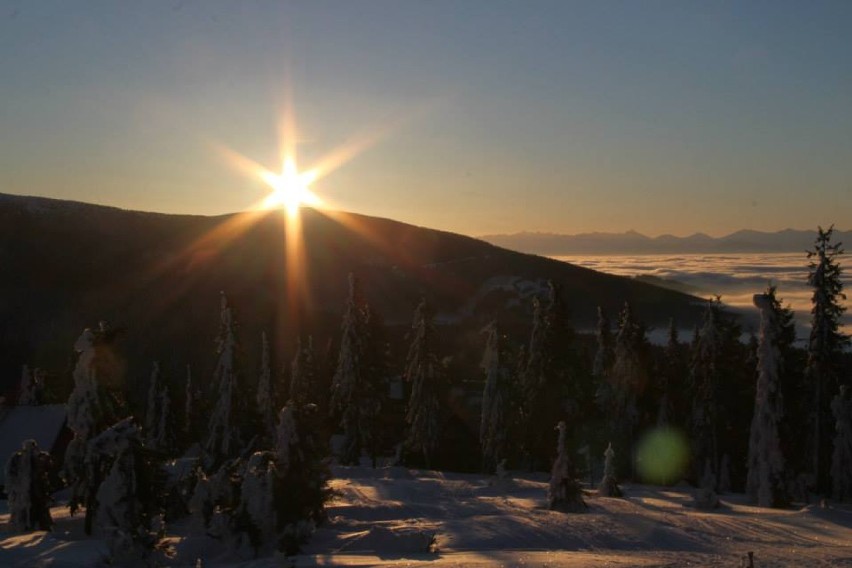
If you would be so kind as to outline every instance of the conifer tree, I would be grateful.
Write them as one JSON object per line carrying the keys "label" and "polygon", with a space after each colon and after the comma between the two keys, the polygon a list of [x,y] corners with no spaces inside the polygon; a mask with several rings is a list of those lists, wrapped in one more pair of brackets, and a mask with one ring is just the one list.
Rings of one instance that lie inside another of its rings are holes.
{"label": "conifer tree", "polygon": [[428,468],[438,444],[441,423],[440,414],[440,406],[443,372],[435,351],[437,338],[432,319],[432,312],[424,298],[416,308],[412,329],[412,340],[409,348],[405,371],[405,379],[411,386],[410,394],[406,415],[406,421],[409,427],[406,445],[412,451],[421,453]]}
{"label": "conifer tree", "polygon": [[523,417],[526,452],[531,469],[545,468],[551,453],[551,429],[546,425],[565,420],[576,421],[579,407],[577,397],[577,385],[572,383],[575,360],[573,334],[556,284],[549,281],[547,306],[543,306],[538,298],[533,299],[533,323],[522,382],[523,394]]}
{"label": "conifer tree", "polygon": [[32,406],[39,405],[41,402],[43,387],[43,373],[39,368],[31,372],[28,366],[24,365],[22,368],[22,375],[17,402],[18,406]]}
{"label": "conifer tree", "polygon": [[785,487],[784,470],[785,466],[779,438],[779,424],[783,414],[783,399],[780,390],[780,379],[783,363],[779,345],[783,309],[775,294],[775,287],[770,287],[765,294],[754,295],[754,304],[759,309],[761,318],[758,354],[758,376],[750,438],[748,461],[747,493],[759,506],[766,507],[785,506],[788,501]]}
{"label": "conifer tree", "polygon": [[239,380],[237,364],[237,357],[239,347],[237,337],[237,324],[224,292],[222,292],[220,306],[220,331],[217,340],[217,361],[213,381],[216,397],[215,405],[209,420],[205,449],[212,465],[220,464],[225,460],[235,456],[243,450],[245,422],[247,418],[248,410],[245,400],[245,390]]}
{"label": "conifer tree", "polygon": [[482,399],[480,433],[480,442],[483,459],[483,466],[486,471],[492,471],[507,455],[508,431],[510,426],[509,405],[511,397],[510,387],[511,373],[507,365],[505,339],[501,334],[497,323],[495,320],[482,331],[487,334],[486,348],[481,366],[485,372],[485,383]]}
{"label": "conifer tree", "polygon": [[316,385],[316,373],[314,363],[314,350],[312,337],[308,335],[307,340],[303,342],[301,336],[297,340],[296,353],[291,364],[290,390],[290,399],[298,408],[311,403],[317,404]]}
{"label": "conifer tree", "polygon": [[632,448],[634,431],[638,425],[639,419],[638,397],[642,392],[647,381],[647,370],[644,358],[647,341],[644,326],[636,320],[628,303],[626,303],[620,315],[614,350],[615,358],[611,371],[611,382],[613,394],[611,410],[613,432],[621,439],[625,447]]}
{"label": "conifer tree", "polygon": [[52,465],[50,453],[39,450],[36,440],[26,440],[18,451],[11,456],[6,464],[4,480],[11,526],[23,531],[38,530],[50,530],[53,524],[50,511],[51,499],[50,473]]}
{"label": "conifer tree", "polygon": [[614,358],[613,349],[612,333],[610,327],[610,322],[601,306],[597,307],[598,321],[596,331],[596,336],[597,348],[593,366],[593,375],[600,380],[604,380],[611,367]]}
{"label": "conifer tree", "polygon": [[[114,423],[117,415],[118,401],[101,382],[117,381],[110,376],[111,370],[109,348],[115,336],[108,324],[101,322],[100,326],[94,329],[86,328],[73,346],[79,356],[73,372],[74,388],[67,402],[67,425],[74,435],[66,450],[62,476],[70,485],[69,507],[73,515],[84,504],[88,509],[94,499],[100,479],[95,479],[85,465],[86,448],[89,440]],[[91,516],[87,509],[87,527],[91,526]]]}
{"label": "conifer tree", "polygon": [[843,254],[842,243],[832,243],[833,225],[826,230],[819,227],[813,250],[808,252],[809,264],[808,284],[813,288],[811,330],[807,349],[808,353],[805,375],[810,384],[813,398],[812,421],[812,468],[819,492],[829,492],[828,465],[830,452],[831,426],[829,403],[829,393],[836,392],[840,384],[843,349],[849,344],[849,338],[839,330],[840,320],[845,309],[841,302],[846,299],[841,278],[842,271],[837,258]]}
{"label": "conifer tree", "polygon": [[[162,535],[162,514],[159,495],[163,482],[157,472],[156,467],[143,447],[141,433],[130,417],[118,422],[90,440],[87,446],[86,459],[87,468],[103,480],[97,487],[96,498],[92,504],[95,524],[106,537],[112,561],[120,565],[146,558]],[[91,511],[87,507],[87,516]]]}
{"label": "conifer tree", "polygon": [[693,436],[693,455],[696,466],[703,464],[705,473],[699,478],[703,480],[713,478],[715,483],[719,452],[717,431],[719,427],[718,410],[718,388],[722,343],[722,333],[718,323],[720,309],[717,300],[708,304],[703,325],[695,334],[690,373],[691,388],[693,396],[691,421]]}
{"label": "conifer tree", "polygon": [[268,440],[272,440],[274,435],[275,427],[275,406],[274,395],[271,377],[271,371],[269,343],[265,332],[263,332],[261,338],[262,349],[261,356],[261,366],[256,397],[257,411],[259,415],[263,436]]}
{"label": "conifer tree", "polygon": [[835,422],[835,432],[831,471],[832,481],[832,496],[837,500],[843,502],[852,502],[852,397],[850,397],[850,388],[846,385],[841,385],[839,394],[834,397],[831,407]]}
{"label": "conifer tree", "polygon": [[671,318],[669,323],[667,343],[663,353],[664,360],[662,367],[660,393],[657,416],[657,426],[662,427],[678,422],[680,406],[678,392],[682,385],[681,377],[685,372],[682,363],[682,347],[679,341],[678,331],[675,320]]}
{"label": "conifer tree", "polygon": [[571,453],[567,441],[567,427],[565,421],[560,421],[555,429],[558,431],[557,456],[553,464],[548,492],[549,509],[556,509],[571,512],[581,512],[587,508],[582,498],[582,491],[576,479],[574,465],[571,459]]}
{"label": "conifer tree", "polygon": [[160,401],[161,390],[160,379],[160,367],[159,362],[154,361],[151,376],[149,380],[144,428],[144,432],[147,446],[154,447],[155,441],[157,437],[157,426],[160,421],[159,413],[163,410],[157,406]]}
{"label": "conifer tree", "polygon": [[361,296],[358,282],[354,275],[349,274],[349,293],[342,323],[342,336],[336,371],[333,378],[331,404],[333,415],[338,417],[344,432],[343,454],[340,461],[345,464],[357,464],[363,451],[369,451],[375,466],[378,417],[381,406],[381,382],[384,378],[383,360],[380,345],[378,320]]}
{"label": "conifer tree", "polygon": [[598,487],[598,491],[600,495],[610,497],[621,497],[623,494],[621,489],[618,485],[615,473],[615,463],[614,461],[615,453],[610,442],[604,453],[605,458],[604,467],[604,475]]}

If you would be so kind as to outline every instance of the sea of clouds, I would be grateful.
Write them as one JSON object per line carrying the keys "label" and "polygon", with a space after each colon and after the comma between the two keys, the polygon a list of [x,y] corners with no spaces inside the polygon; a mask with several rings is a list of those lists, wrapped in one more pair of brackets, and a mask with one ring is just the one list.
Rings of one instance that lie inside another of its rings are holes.
{"label": "sea of clouds", "polygon": [[[777,296],[794,310],[797,326],[797,335],[800,340],[808,336],[812,291],[807,282],[809,260],[804,253],[772,253],[768,254],[684,254],[577,256],[561,256],[557,259],[603,272],[626,276],[648,275],[675,281],[696,288],[693,294],[703,297],[721,296],[723,302],[733,309],[752,315],[757,312],[752,303],[753,294],[762,292],[771,284],[777,286]],[[843,275],[844,288],[852,300],[851,269]],[[848,310],[843,317],[844,331],[852,332],[852,314]],[[844,265],[844,258],[840,256],[840,265]],[[754,323],[748,323],[746,327],[753,327]],[[745,321],[754,322],[753,317]]]}

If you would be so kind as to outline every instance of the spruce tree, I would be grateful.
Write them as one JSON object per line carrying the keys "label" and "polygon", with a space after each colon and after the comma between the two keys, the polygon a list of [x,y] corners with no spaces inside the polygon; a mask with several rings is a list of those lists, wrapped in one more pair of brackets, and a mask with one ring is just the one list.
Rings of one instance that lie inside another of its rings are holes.
{"label": "spruce tree", "polygon": [[593,365],[593,375],[599,380],[604,380],[611,367],[614,356],[613,349],[612,333],[610,327],[610,322],[602,308],[599,305],[597,309],[598,321],[596,331],[596,338],[597,348]]}
{"label": "spruce tree", "polygon": [[412,327],[412,339],[408,353],[405,370],[405,379],[410,385],[410,394],[406,414],[406,421],[409,427],[406,445],[409,450],[421,454],[427,467],[431,465],[433,456],[438,445],[441,427],[440,405],[442,390],[443,370],[436,354],[436,333],[432,320],[432,311],[424,298],[416,309]]}
{"label": "spruce tree", "polygon": [[273,439],[275,428],[275,399],[271,377],[270,351],[269,344],[266,333],[263,332],[261,338],[261,365],[256,396],[256,407],[259,415],[262,434],[264,438],[271,441]]}
{"label": "spruce tree", "polygon": [[699,478],[703,481],[711,478],[715,479],[718,468],[719,444],[718,446],[719,412],[718,392],[719,384],[719,371],[722,355],[722,333],[718,322],[720,309],[718,300],[708,303],[703,325],[694,337],[690,377],[692,396],[692,411],[691,420],[693,444],[693,456],[696,467],[703,467],[704,472]]}
{"label": "spruce tree", "polygon": [[632,448],[634,434],[639,422],[639,412],[638,401],[647,381],[647,369],[645,359],[645,352],[647,345],[644,326],[636,320],[628,303],[626,303],[620,315],[614,350],[615,358],[611,371],[611,382],[613,394],[610,409],[612,420],[611,426],[612,432],[622,443],[623,447]]}
{"label": "spruce tree", "polygon": [[29,366],[25,365],[22,368],[22,374],[17,402],[18,406],[35,406],[41,403],[43,387],[43,372],[39,369],[30,372]]}
{"label": "spruce tree", "polygon": [[841,385],[839,394],[833,399],[831,407],[835,422],[835,432],[831,471],[832,481],[832,496],[837,500],[843,502],[852,502],[852,399],[848,385]]}
{"label": "spruce tree", "polygon": [[220,303],[220,329],[217,341],[217,361],[213,381],[216,397],[214,408],[209,420],[205,449],[208,455],[209,465],[217,465],[243,451],[245,422],[249,411],[245,402],[245,390],[239,379],[237,361],[239,346],[237,338],[237,323],[223,291]]}
{"label": "spruce tree", "polygon": [[107,389],[105,384],[121,382],[114,376],[114,367],[111,363],[110,349],[116,335],[104,321],[100,326],[94,329],[86,328],[75,343],[74,348],[78,355],[77,361],[73,372],[74,386],[67,403],[67,426],[73,433],[73,437],[66,450],[63,467],[61,474],[71,488],[69,507],[73,515],[81,506],[86,506],[87,534],[91,529],[91,515],[88,510],[93,501],[100,480],[93,477],[85,464],[86,448],[89,440],[100,433],[116,420],[120,404],[116,396]]}
{"label": "spruce tree", "polygon": [[118,564],[126,564],[146,558],[162,535],[162,516],[160,492],[163,486],[163,480],[149,454],[144,447],[141,433],[130,417],[118,422],[88,442],[86,456],[87,468],[103,481],[97,485],[96,498],[93,503],[95,524],[106,537],[112,561]]}
{"label": "spruce tree", "polygon": [[621,488],[618,485],[615,473],[615,463],[614,461],[615,453],[610,442],[604,453],[605,458],[604,469],[604,475],[598,487],[598,492],[600,496],[615,497],[622,497],[623,495]]}
{"label": "spruce tree", "polygon": [[18,451],[11,456],[6,464],[4,486],[10,515],[9,524],[19,530],[25,531],[36,530],[50,530],[53,524],[50,511],[51,499],[51,490],[50,475],[52,464],[50,453],[39,450],[36,440],[26,440]]}
{"label": "spruce tree", "polygon": [[805,375],[811,386],[813,404],[812,411],[812,467],[818,491],[825,493],[829,492],[828,471],[831,442],[831,425],[829,403],[830,392],[837,392],[841,382],[842,354],[850,339],[839,330],[840,320],[845,309],[841,302],[846,299],[841,278],[842,271],[837,258],[843,254],[842,243],[832,243],[833,225],[826,230],[819,227],[813,250],[808,251],[809,264],[808,284],[813,288],[811,328],[807,350],[808,354]]}
{"label": "spruce tree", "polygon": [[766,507],[785,506],[788,501],[786,493],[784,473],[785,465],[779,438],[779,424],[783,415],[783,398],[779,388],[783,364],[779,341],[782,331],[782,315],[784,310],[776,297],[774,287],[770,287],[765,294],[754,295],[754,304],[759,309],[761,319],[758,352],[758,377],[750,436],[748,462],[747,493],[759,506]]}
{"label": "spruce tree", "polygon": [[533,323],[522,381],[523,395],[523,419],[525,435],[525,447],[530,469],[543,469],[549,461],[552,430],[547,425],[567,420],[573,423],[577,422],[579,406],[577,394],[577,385],[572,382],[576,359],[573,333],[556,284],[549,281],[547,306],[543,306],[538,298],[533,299]]}
{"label": "spruce tree", "polygon": [[301,337],[297,338],[296,352],[291,364],[290,391],[290,399],[298,408],[311,403],[318,404],[316,389],[316,373],[314,363],[313,338],[309,335],[304,343]]}
{"label": "spruce tree", "polygon": [[667,344],[663,352],[663,361],[661,365],[660,391],[657,415],[657,426],[662,427],[681,422],[681,399],[678,395],[683,383],[682,376],[686,373],[682,361],[682,346],[679,341],[678,331],[674,317],[669,323]]}
{"label": "spruce tree", "polygon": [[485,373],[485,383],[482,398],[480,432],[480,442],[484,471],[493,471],[497,464],[507,456],[510,421],[511,373],[507,365],[505,340],[495,320],[482,331],[487,334],[486,348],[481,365]]}
{"label": "spruce tree", "polygon": [[146,444],[151,447],[155,447],[155,441],[157,437],[157,426],[160,421],[159,413],[163,410],[158,407],[161,393],[160,376],[160,367],[159,362],[153,362],[152,372],[149,381],[144,427],[144,432]]}
{"label": "spruce tree", "polygon": [[582,491],[576,479],[575,467],[573,462],[567,440],[567,427],[565,421],[560,421],[555,429],[558,431],[557,456],[552,466],[551,475],[548,491],[548,501],[550,509],[556,509],[568,512],[582,512],[587,508],[582,496]]}
{"label": "spruce tree", "polygon": [[331,407],[332,415],[337,416],[344,433],[343,452],[341,458],[341,463],[358,465],[363,450],[369,452],[375,466],[377,449],[378,427],[377,417],[380,413],[384,372],[380,337],[381,332],[378,320],[362,297],[357,279],[350,273],[349,278],[349,292],[342,324],[342,336],[337,366],[332,383]]}

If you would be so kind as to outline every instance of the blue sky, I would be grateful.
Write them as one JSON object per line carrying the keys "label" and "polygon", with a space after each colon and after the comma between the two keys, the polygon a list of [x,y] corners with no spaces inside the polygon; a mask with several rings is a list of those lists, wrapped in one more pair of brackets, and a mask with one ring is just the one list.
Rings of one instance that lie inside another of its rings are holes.
{"label": "blue sky", "polygon": [[427,1],[291,2],[19,2],[4,0],[0,12],[0,190],[170,212],[216,214],[248,208],[267,192],[262,183],[233,168],[215,148],[223,145],[274,170],[279,161],[279,119],[289,100],[298,122],[297,161],[304,168],[354,138],[384,132],[376,142],[316,183],[314,190],[335,207],[470,234],[532,230],[565,232],[638,230],[647,234],[704,232],[719,234],[742,228],[771,230],[833,223],[849,228],[852,210],[852,2],[453,2]]}

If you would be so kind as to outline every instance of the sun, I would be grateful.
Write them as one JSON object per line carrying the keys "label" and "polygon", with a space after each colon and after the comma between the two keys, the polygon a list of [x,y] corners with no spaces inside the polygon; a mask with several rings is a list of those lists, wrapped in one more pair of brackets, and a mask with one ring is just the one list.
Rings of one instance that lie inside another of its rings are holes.
{"label": "sun", "polygon": [[280,174],[264,170],[260,174],[261,178],[271,187],[272,191],[263,201],[263,208],[270,209],[283,207],[290,216],[296,216],[301,206],[321,206],[321,200],[309,187],[318,177],[316,171],[299,172],[293,158],[286,158]]}

